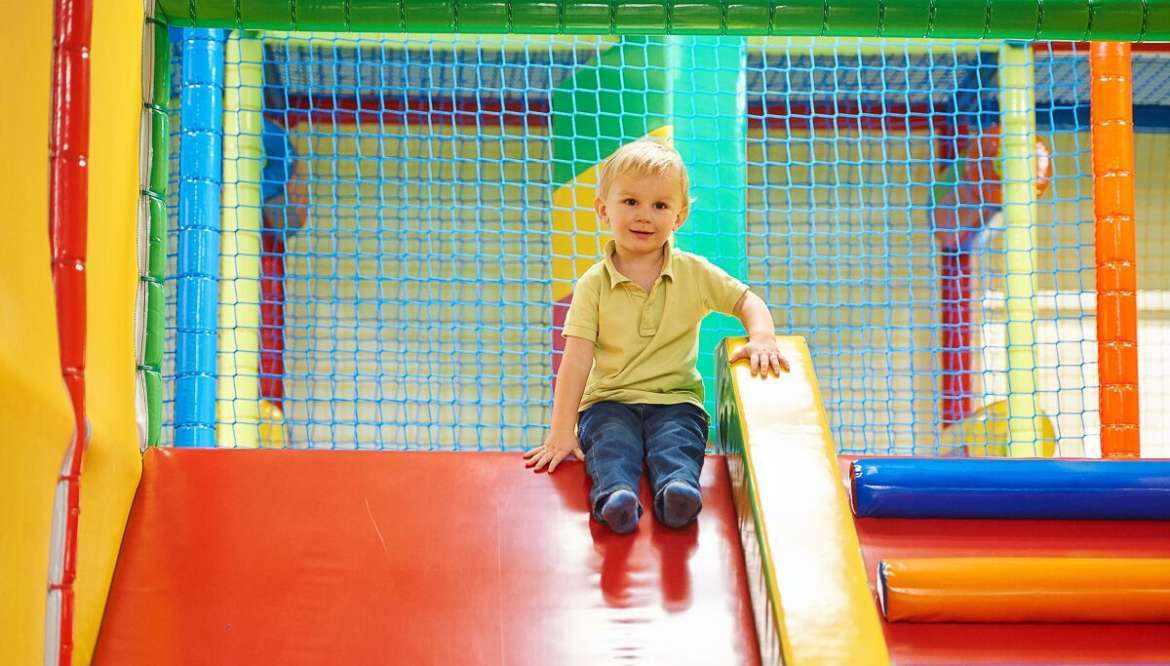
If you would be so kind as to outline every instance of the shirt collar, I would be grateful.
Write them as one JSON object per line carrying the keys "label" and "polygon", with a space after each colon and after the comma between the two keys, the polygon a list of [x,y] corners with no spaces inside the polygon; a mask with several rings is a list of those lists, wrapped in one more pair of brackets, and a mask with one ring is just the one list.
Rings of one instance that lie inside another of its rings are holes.
{"label": "shirt collar", "polygon": [[[611,280],[611,289],[624,282],[632,281],[616,268],[613,260],[616,250],[616,242],[611,239],[605,245],[603,250],[604,262]],[[669,277],[673,281],[675,277],[673,269],[674,241],[673,234],[669,239],[666,246],[666,257],[660,273],[661,276]]]}

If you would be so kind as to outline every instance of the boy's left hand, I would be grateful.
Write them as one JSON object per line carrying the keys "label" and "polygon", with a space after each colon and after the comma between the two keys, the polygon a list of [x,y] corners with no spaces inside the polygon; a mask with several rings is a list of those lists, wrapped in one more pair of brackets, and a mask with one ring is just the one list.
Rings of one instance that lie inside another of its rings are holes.
{"label": "boy's left hand", "polygon": [[786,372],[790,371],[789,363],[780,352],[773,336],[758,339],[751,339],[742,347],[730,357],[729,362],[733,363],[742,359],[749,359],[750,363],[752,376],[764,376],[770,373],[780,377],[781,371]]}

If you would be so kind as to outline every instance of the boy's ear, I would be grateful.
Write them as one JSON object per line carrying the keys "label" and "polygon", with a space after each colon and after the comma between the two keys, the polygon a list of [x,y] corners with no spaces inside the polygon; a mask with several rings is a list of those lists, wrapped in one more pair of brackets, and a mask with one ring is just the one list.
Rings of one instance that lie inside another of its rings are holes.
{"label": "boy's ear", "polygon": [[594,209],[598,218],[604,220],[607,212],[605,202],[600,196],[596,196],[594,203]]}
{"label": "boy's ear", "polygon": [[690,211],[689,206],[682,209],[680,212],[674,225],[674,230],[678,230],[684,223],[688,217]]}

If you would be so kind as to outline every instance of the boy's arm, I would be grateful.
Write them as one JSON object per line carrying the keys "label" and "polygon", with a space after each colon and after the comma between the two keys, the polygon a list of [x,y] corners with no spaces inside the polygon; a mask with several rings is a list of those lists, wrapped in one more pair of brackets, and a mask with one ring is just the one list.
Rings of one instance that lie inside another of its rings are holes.
{"label": "boy's arm", "polygon": [[538,472],[547,465],[549,473],[553,472],[562,461],[571,454],[581,460],[585,459],[576,432],[578,411],[588,376],[592,368],[594,357],[594,342],[583,338],[566,336],[565,347],[556,380],[553,409],[549,434],[542,445],[532,449],[525,454],[526,464]]}
{"label": "boy's arm", "polygon": [[749,359],[752,375],[766,375],[770,371],[778,377],[782,371],[789,371],[790,367],[776,345],[774,325],[771,314],[763,300],[751,291],[747,289],[736,304],[733,313],[741,322],[748,334],[749,341],[730,358],[729,363],[742,359]]}

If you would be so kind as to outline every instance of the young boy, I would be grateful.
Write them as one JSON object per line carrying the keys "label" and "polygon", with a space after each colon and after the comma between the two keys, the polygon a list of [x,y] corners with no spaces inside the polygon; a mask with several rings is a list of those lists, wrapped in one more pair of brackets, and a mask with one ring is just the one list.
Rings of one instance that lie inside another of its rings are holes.
{"label": "young boy", "polygon": [[604,259],[590,268],[577,282],[563,332],[566,342],[556,384],[550,432],[543,444],[525,453],[526,463],[538,471],[547,466],[550,473],[570,454],[585,461],[592,484],[590,499],[593,516],[619,534],[634,531],[643,511],[637,493],[644,459],[648,468],[655,514],[667,527],[680,528],[694,521],[701,508],[699,480],[707,440],[708,417],[703,408],[703,385],[696,366],[700,320],[712,310],[736,315],[749,333],[749,342],[729,360],[750,359],[753,376],[789,369],[776,345],[772,318],[764,302],[743,284],[703,258],[674,248],[672,238],[689,213],[688,176],[681,158],[672,147],[642,139],[621,148],[603,165],[594,206],[599,219],[608,225],[614,238],[604,248]]}

